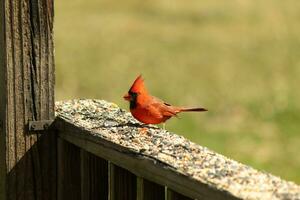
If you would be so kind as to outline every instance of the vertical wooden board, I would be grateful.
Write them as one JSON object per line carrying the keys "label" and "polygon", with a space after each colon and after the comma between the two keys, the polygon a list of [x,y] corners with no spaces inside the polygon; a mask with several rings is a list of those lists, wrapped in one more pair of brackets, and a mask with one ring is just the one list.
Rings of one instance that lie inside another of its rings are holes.
{"label": "vertical wooden board", "polygon": [[[41,184],[41,191],[42,193],[39,199],[44,200],[56,200],[57,198],[57,184],[56,186],[57,180],[56,176],[57,174],[57,170],[56,172],[57,164],[57,135],[55,131],[51,130],[44,134],[38,138],[36,151],[34,151],[33,157],[35,162],[38,162],[41,164],[39,165],[36,163],[35,166],[39,166],[40,171],[42,178],[40,179],[36,179],[36,184],[42,183]],[[36,177],[38,173],[39,172],[36,172],[34,177]],[[40,186],[36,186],[34,187],[38,187]]]}
{"label": "vertical wooden board", "polygon": [[107,161],[81,149],[81,200],[107,200],[108,198],[108,161]]}
{"label": "vertical wooden board", "polygon": [[169,188],[167,188],[167,200],[192,200],[192,199],[181,194],[177,193]]}
{"label": "vertical wooden board", "polygon": [[144,198],[144,179],[141,177],[137,177],[137,195],[136,199],[139,200],[143,200]]}
{"label": "vertical wooden board", "polygon": [[80,200],[81,198],[81,179],[80,175],[81,171],[80,156],[80,149],[74,145],[63,140],[59,138],[58,139],[58,176],[57,174],[58,182],[58,200],[67,200],[65,199]]}
{"label": "vertical wooden board", "polygon": [[[23,52],[22,44],[22,40],[23,35],[22,30],[21,20],[20,16],[22,11],[21,1],[10,1],[11,5],[12,13],[11,19],[13,23],[11,35],[13,46],[12,57],[14,66],[10,72],[12,79],[14,83],[13,90],[13,97],[11,99],[14,105],[13,113],[14,123],[14,129],[15,135],[13,139],[17,148],[15,148],[16,156],[16,164],[14,168],[16,172],[16,197],[20,199],[26,199],[24,187],[25,185],[25,168],[26,160],[20,160],[25,154],[25,138],[23,134],[25,131],[24,129],[26,121],[24,112],[25,108],[24,101],[25,97],[22,95],[24,88],[23,83],[24,85],[23,76],[24,78],[23,69],[23,57],[22,50]],[[33,198],[33,192],[31,192],[29,197]]]}
{"label": "vertical wooden board", "polygon": [[[24,186],[24,192],[25,198],[24,196],[20,199],[42,199],[42,193],[43,193],[41,188],[42,186],[41,179],[35,177],[43,176],[41,172],[40,160],[39,153],[40,153],[36,143],[31,141],[33,139],[29,139],[32,137],[28,137],[30,138],[26,138],[26,142],[25,146],[26,150],[26,158],[19,161],[18,165],[22,162],[24,162],[26,171],[25,175],[25,179],[26,183]],[[32,169],[34,168],[36,170],[26,170],[28,169]]]}
{"label": "vertical wooden board", "polygon": [[164,200],[165,198],[165,186],[163,186],[147,180],[140,177],[138,177],[137,180],[137,200]]}
{"label": "vertical wooden board", "polygon": [[4,70],[5,72],[6,61],[5,57],[6,53],[4,46],[5,46],[5,25],[4,14],[5,10],[3,1],[1,1],[0,4],[0,48],[0,60],[0,72],[1,70],[0,77],[0,199],[5,199],[5,195],[6,195],[5,191],[6,175],[6,147],[5,149],[6,144],[5,143],[6,141],[4,133],[5,133],[4,128],[4,123],[3,119],[5,119],[5,111],[4,113],[5,108],[4,106],[6,102],[5,93],[5,83],[6,83],[5,79],[5,75]]}
{"label": "vertical wooden board", "polygon": [[135,200],[136,198],[136,176],[130,172],[126,170],[111,163],[109,163],[109,200]]}
{"label": "vertical wooden board", "polygon": [[150,181],[144,179],[144,200],[153,200],[151,199],[160,200],[164,200],[165,198],[165,187]]}
{"label": "vertical wooden board", "polygon": [[0,199],[41,199],[45,200],[57,198],[56,187],[56,138],[53,132],[42,136],[38,134],[29,135],[28,130],[28,121],[37,120],[50,119],[54,119],[54,71],[53,36],[53,0],[33,0],[29,1],[21,0],[2,0],[0,4],[0,103],[0,181]]}
{"label": "vertical wooden board", "polygon": [[109,189],[108,193],[109,191],[108,198],[110,200],[114,200],[115,198],[115,182],[114,184],[115,180],[115,165],[113,164],[109,161],[108,164],[108,178],[109,188],[107,189]]}
{"label": "vertical wooden board", "polygon": [[[4,20],[5,32],[3,33],[5,38],[4,45],[6,51],[4,55],[5,65],[1,67],[2,75],[1,79],[5,79],[4,85],[4,89],[1,93],[2,98],[5,98],[3,106],[0,112],[4,112],[4,134],[0,134],[5,137],[2,139],[6,142],[5,146],[6,158],[6,169],[9,173],[7,174],[6,191],[6,199],[16,199],[16,169],[13,168],[16,164],[15,131],[15,125],[14,120],[15,116],[14,95],[14,80],[13,67],[14,69],[13,54],[14,46],[12,42],[13,26],[11,26],[13,17],[12,8],[12,3],[5,1],[1,1],[4,5]],[[11,48],[11,51],[7,50]],[[9,68],[8,66],[13,66]]]}

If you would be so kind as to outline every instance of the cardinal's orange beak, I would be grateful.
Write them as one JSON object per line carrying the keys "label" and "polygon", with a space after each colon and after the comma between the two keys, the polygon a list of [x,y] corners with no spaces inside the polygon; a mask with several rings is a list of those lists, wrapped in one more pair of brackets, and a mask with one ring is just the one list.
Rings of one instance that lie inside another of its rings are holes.
{"label": "cardinal's orange beak", "polygon": [[130,101],[131,99],[130,95],[128,93],[123,96],[123,97],[126,101]]}

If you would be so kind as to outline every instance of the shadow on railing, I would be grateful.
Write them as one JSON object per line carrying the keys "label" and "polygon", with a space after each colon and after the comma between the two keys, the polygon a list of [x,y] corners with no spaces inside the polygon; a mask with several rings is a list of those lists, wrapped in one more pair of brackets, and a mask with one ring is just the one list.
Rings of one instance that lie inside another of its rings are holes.
{"label": "shadow on railing", "polygon": [[99,199],[122,200],[153,200],[166,199],[170,200],[181,199],[271,199],[300,199],[300,187],[292,182],[288,182],[269,174],[260,172],[250,167],[229,159],[206,148],[189,141],[183,137],[158,128],[154,126],[141,125],[132,118],[130,114],[111,103],[100,100],[73,100],[64,102],[58,102],[56,106],[56,113],[57,117],[54,124],[58,132],[58,199]]}

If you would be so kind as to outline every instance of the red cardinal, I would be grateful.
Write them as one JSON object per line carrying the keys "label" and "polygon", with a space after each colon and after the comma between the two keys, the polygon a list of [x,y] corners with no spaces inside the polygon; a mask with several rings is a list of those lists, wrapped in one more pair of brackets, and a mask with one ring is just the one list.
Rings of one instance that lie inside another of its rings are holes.
{"label": "red cardinal", "polygon": [[145,87],[143,79],[140,74],[136,79],[126,95],[125,94],[124,99],[130,102],[130,111],[133,116],[138,120],[146,124],[157,124],[162,123],[181,112],[188,112],[192,111],[195,112],[208,111],[203,108],[188,108],[172,106],[153,96],[149,95]]}

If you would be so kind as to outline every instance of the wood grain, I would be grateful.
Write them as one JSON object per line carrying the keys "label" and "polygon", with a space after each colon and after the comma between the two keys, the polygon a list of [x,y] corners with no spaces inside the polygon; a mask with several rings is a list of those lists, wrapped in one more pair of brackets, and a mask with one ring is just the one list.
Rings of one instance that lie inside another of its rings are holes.
{"label": "wood grain", "polygon": [[108,198],[108,162],[86,151],[81,149],[81,200],[95,200],[93,199],[102,200],[107,200]]}
{"label": "wood grain", "polygon": [[137,177],[137,195],[136,200],[143,200],[144,198],[144,179],[141,177]]}
{"label": "wood grain", "polygon": [[32,0],[30,1],[4,0],[0,2],[0,47],[0,113],[1,143],[0,148],[1,156],[0,173],[1,185],[0,194],[1,199],[43,199],[47,200],[56,198],[56,146],[55,133],[42,136],[35,134],[31,136],[28,132],[28,122],[34,120],[45,120],[54,118],[54,67],[53,44],[53,0]]}
{"label": "wood grain", "polygon": [[147,180],[140,177],[138,177],[137,186],[138,191],[137,192],[137,200],[154,200],[152,199],[159,200],[165,200],[165,187],[163,186]]}
{"label": "wood grain", "polygon": [[117,166],[110,162],[109,165],[109,200],[135,200],[136,198],[136,176],[127,170]]}
{"label": "wood grain", "polygon": [[81,198],[81,177],[80,173],[81,173],[80,149],[76,146],[70,143],[60,139],[58,139],[58,200],[72,199],[73,200],[80,200]]}

